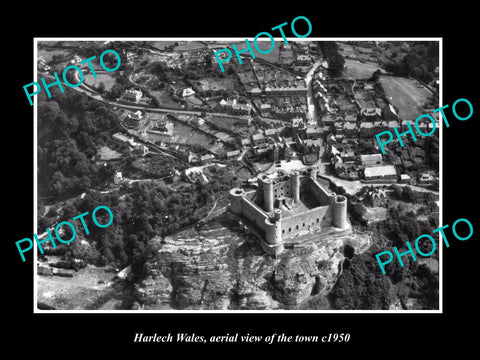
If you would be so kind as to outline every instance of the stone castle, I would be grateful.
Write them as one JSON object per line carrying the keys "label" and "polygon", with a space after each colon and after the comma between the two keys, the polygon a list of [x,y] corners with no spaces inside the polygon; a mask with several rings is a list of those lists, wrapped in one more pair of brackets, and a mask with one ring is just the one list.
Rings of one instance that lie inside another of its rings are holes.
{"label": "stone castle", "polygon": [[317,182],[315,169],[310,169],[307,177],[294,170],[290,175],[279,173],[272,175],[261,174],[258,178],[257,189],[247,190],[235,188],[230,191],[230,204],[228,209],[232,217],[238,220],[256,236],[265,252],[272,255],[277,255],[281,253],[286,245],[300,242],[300,239],[311,236],[312,233],[324,233],[327,228],[331,231],[340,231],[350,229],[350,225],[347,220],[347,199],[343,196],[328,192]]}

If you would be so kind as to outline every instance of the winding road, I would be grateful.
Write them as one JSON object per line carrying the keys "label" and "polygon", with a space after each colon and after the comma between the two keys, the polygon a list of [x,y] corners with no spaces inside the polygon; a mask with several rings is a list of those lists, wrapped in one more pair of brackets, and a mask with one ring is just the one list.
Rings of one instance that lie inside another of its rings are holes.
{"label": "winding road", "polygon": [[[142,110],[148,112],[165,113],[189,114],[194,115],[201,116],[202,113],[207,113],[210,115],[215,116],[235,118],[244,118],[241,116],[232,115],[224,113],[211,112],[207,109],[199,111],[197,110],[173,109],[171,108],[159,107],[155,108],[145,105],[132,104],[132,105],[120,103],[104,99],[101,95],[95,92],[91,89],[81,85],[71,89],[84,94],[91,98],[106,104],[123,108],[131,110]],[[54,79],[54,77],[47,73],[41,73],[40,71],[37,73],[49,78]],[[62,84],[69,88],[71,88],[64,83],[63,81]]]}

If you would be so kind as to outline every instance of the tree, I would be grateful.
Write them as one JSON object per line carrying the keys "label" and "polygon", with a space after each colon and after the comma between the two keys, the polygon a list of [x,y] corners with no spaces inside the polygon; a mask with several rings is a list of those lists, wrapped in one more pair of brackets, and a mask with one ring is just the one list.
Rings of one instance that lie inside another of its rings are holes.
{"label": "tree", "polygon": [[62,210],[62,218],[65,219],[70,219],[78,215],[78,212],[75,206],[71,204],[68,204],[64,206]]}
{"label": "tree", "polygon": [[403,192],[402,187],[401,187],[397,185],[393,185],[393,189],[394,193],[396,199],[401,200],[403,199]]}
{"label": "tree", "polygon": [[46,215],[46,217],[54,217],[58,215],[56,208],[53,206],[51,206],[48,211]]}
{"label": "tree", "polygon": [[205,66],[207,69],[212,67],[212,59],[210,54],[206,54],[204,57]]}
{"label": "tree", "polygon": [[97,91],[101,94],[103,94],[105,91],[105,85],[103,81],[101,81],[98,86],[97,89]]}
{"label": "tree", "polygon": [[106,94],[106,98],[108,99],[115,100],[121,96],[124,92],[125,91],[125,87],[117,83],[115,83],[112,87]]}
{"label": "tree", "polygon": [[394,297],[394,289],[389,277],[385,276],[380,272],[377,262],[372,254],[362,254],[353,258],[349,267],[345,269],[332,290],[329,295],[332,304],[335,309],[388,309]]}
{"label": "tree", "polygon": [[338,51],[338,46],[336,42],[330,41],[321,41],[317,43],[318,47],[322,52],[324,59],[328,61],[329,67],[329,71],[332,76],[340,76],[343,71],[344,67],[344,60],[342,55]]}
{"label": "tree", "polygon": [[375,82],[381,77],[382,73],[383,72],[379,69],[380,70],[376,70],[372,75],[371,80]]}
{"label": "tree", "polygon": [[419,42],[412,45],[405,56],[401,60],[387,63],[385,67],[386,70],[401,76],[410,76],[421,80],[425,82],[429,82],[433,80],[433,71],[438,65],[439,61],[438,42],[435,41],[431,42]]}
{"label": "tree", "polygon": [[412,190],[409,186],[404,186],[403,189],[402,193],[402,197],[405,201],[414,203],[418,202],[419,196],[417,192]]}
{"label": "tree", "polygon": [[344,67],[344,59],[339,53],[335,53],[330,57],[328,62],[329,66],[329,70],[330,74],[334,77],[337,77],[341,75],[343,71]]}
{"label": "tree", "polygon": [[426,309],[439,309],[439,283],[438,274],[433,274],[429,268],[424,264],[421,265],[419,265],[415,275],[416,280],[418,284],[420,294],[423,304]]}
{"label": "tree", "polygon": [[115,172],[115,168],[109,163],[106,164],[100,167],[98,173],[98,182],[103,184],[107,184],[111,182],[113,180],[113,176]]}
{"label": "tree", "polygon": [[393,261],[387,265],[385,267],[386,276],[390,277],[393,284],[396,284],[407,278],[408,278],[414,275],[416,271],[418,266],[418,262],[413,261],[410,256],[403,256],[402,259],[404,265],[403,268],[397,260]]}

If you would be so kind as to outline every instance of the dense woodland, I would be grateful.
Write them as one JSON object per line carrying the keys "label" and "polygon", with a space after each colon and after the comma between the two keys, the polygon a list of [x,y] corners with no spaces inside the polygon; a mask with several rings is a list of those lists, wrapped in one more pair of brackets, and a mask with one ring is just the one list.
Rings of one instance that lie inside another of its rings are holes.
{"label": "dense woodland", "polygon": [[342,74],[344,67],[344,60],[343,56],[338,52],[339,48],[337,43],[333,41],[321,41],[317,43],[317,44],[322,53],[324,59],[328,62],[329,66],[329,74],[334,77],[338,77]]}
{"label": "dense woodland", "polygon": [[[403,268],[396,258],[389,264],[384,267],[387,274],[383,275],[374,254],[387,250],[392,251],[393,246],[397,246],[400,253],[407,251],[406,240],[413,244],[416,238],[422,234],[432,234],[432,230],[438,228],[438,216],[433,215],[436,208],[434,195],[412,191],[410,187],[402,187],[393,185],[393,199],[416,204],[422,204],[416,213],[402,205],[389,208],[387,220],[377,224],[374,228],[374,244],[366,253],[356,256],[351,260],[346,260],[343,273],[340,277],[329,295],[332,306],[336,309],[387,309],[394,300],[399,299],[403,302],[408,298],[416,298],[423,309],[438,309],[439,303],[439,281],[438,274],[433,274],[428,267],[418,263],[419,255],[416,263],[408,256],[401,257],[404,263]],[[431,214],[426,221],[417,219],[419,214]],[[431,257],[438,259],[438,250]],[[438,236],[433,235],[438,244]]]}
{"label": "dense woodland", "polygon": [[103,105],[67,88],[63,94],[57,89],[53,88],[51,101],[39,101],[38,112],[38,191],[40,197],[54,196],[57,200],[77,195],[86,189],[98,187],[111,179],[111,173],[102,167],[96,166],[91,159],[96,154],[99,147],[110,141],[112,134],[121,130],[115,115]]}
{"label": "dense woodland", "polygon": [[425,41],[420,41],[418,42],[410,43],[409,52],[400,61],[393,61],[385,65],[386,70],[400,76],[406,77],[410,76],[428,83],[432,81],[435,78],[434,69],[439,66],[439,43],[436,41],[431,42]]}
{"label": "dense woodland", "polygon": [[[120,130],[116,116],[102,104],[67,89],[64,94],[54,92],[52,100],[40,100],[38,110],[39,139],[38,144],[38,185],[39,197],[53,197],[55,203],[64,199],[76,198],[58,210],[59,220],[68,220],[86,211],[90,212],[99,205],[107,205],[114,214],[113,224],[106,228],[97,228],[89,216],[85,217],[91,235],[85,236],[81,224],[77,227],[89,246],[77,238],[68,246],[59,247],[58,252],[69,258],[81,258],[98,265],[110,265],[121,266],[132,263],[135,270],[140,270],[144,261],[151,254],[150,240],[155,237],[161,237],[175,232],[182,228],[193,224],[205,216],[211,208],[216,198],[225,194],[234,184],[236,178],[224,167],[210,173],[211,177],[208,184],[185,184],[173,190],[161,181],[140,185],[136,183],[131,186],[124,185],[117,191],[103,194],[97,191],[112,181],[113,167],[95,163],[92,159],[99,147],[111,141],[111,135]],[[40,219],[39,228],[43,231],[47,225],[45,219]],[[47,216],[57,215],[57,211],[51,209]],[[83,199],[79,195],[84,192],[88,193]],[[106,223],[107,219],[98,222]]]}

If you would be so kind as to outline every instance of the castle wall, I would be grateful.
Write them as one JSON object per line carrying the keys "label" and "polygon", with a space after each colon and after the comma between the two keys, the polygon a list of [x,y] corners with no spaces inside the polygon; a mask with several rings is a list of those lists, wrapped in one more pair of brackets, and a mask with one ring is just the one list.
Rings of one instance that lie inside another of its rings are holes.
{"label": "castle wall", "polygon": [[244,198],[242,202],[242,214],[253,223],[257,226],[261,228],[262,230],[266,231],[266,225],[265,221],[268,217],[261,208],[256,205],[248,200]]}
{"label": "castle wall", "polygon": [[287,218],[283,218],[281,222],[282,226],[282,235],[284,238],[296,235],[301,231],[309,230],[320,230],[324,223],[323,219],[329,210],[329,206],[323,206],[315,209],[311,209],[303,213],[292,216]]}
{"label": "castle wall", "polygon": [[321,206],[325,206],[326,205],[331,204],[331,198],[335,195],[332,195],[325,190],[320,184],[314,180],[310,178],[304,178],[307,179],[310,192],[315,199],[319,202]]}
{"label": "castle wall", "polygon": [[333,206],[328,206],[326,211],[324,215],[323,221],[321,221],[321,226],[323,227],[328,226],[332,226],[333,222]]}

